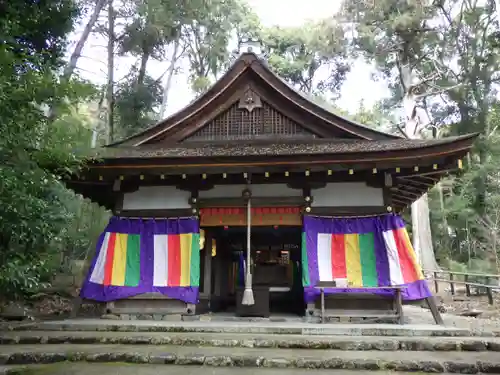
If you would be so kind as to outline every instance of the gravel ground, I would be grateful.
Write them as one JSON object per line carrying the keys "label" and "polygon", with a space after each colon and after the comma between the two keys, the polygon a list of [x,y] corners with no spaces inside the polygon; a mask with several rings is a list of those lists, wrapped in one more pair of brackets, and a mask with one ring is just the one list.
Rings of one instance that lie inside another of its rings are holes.
{"label": "gravel ground", "polygon": [[[443,296],[443,306],[447,311],[441,315],[446,326],[471,329],[477,331],[487,331],[492,330],[496,331],[500,330],[500,299],[497,295],[495,305],[489,305],[486,297],[475,297],[469,298],[462,296],[458,296],[454,298],[450,296]],[[409,323],[414,324],[433,324],[434,322],[430,311],[419,306],[405,306],[404,311]],[[483,312],[477,317],[469,317],[458,315],[467,310],[474,310]]]}

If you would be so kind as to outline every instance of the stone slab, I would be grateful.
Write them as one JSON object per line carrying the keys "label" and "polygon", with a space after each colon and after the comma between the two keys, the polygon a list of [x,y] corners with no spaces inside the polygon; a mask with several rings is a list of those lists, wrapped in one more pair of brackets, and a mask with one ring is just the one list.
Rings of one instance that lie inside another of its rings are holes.
{"label": "stone slab", "polygon": [[177,365],[201,365],[213,367],[246,367],[324,369],[379,370],[408,371],[412,372],[489,373],[500,374],[500,357],[498,353],[486,352],[411,352],[399,351],[395,356],[393,352],[375,351],[354,351],[256,348],[229,348],[168,346],[134,345],[95,345],[0,345],[0,365],[12,365],[43,364],[60,362],[123,363]]}
{"label": "stone slab", "polygon": [[370,336],[350,336],[288,335],[249,334],[205,333],[121,332],[89,332],[39,331],[33,332],[22,331],[18,332],[0,332],[0,344],[7,345],[31,344],[104,344],[139,345],[170,345],[193,346],[232,347],[257,348],[287,348],[310,349],[363,350],[370,350],[393,351],[399,350],[412,351],[495,351],[500,352],[500,338],[460,337],[452,337],[388,336],[384,337]]}
{"label": "stone slab", "polygon": [[[24,375],[19,371],[24,369],[30,371],[25,375],[46,375],[50,373],[52,375],[91,375],[95,374],[104,375],[156,375],[165,373],[165,366],[159,365],[144,365],[122,364],[118,363],[114,364],[80,363],[62,363],[64,364],[42,365],[35,365],[18,368],[15,366],[0,366],[0,375]],[[268,368],[262,368],[257,370],[259,375],[310,375],[312,370],[304,369],[290,369]],[[256,370],[252,368],[240,368],[220,367],[211,369],[211,375],[235,375],[235,371],[238,375],[254,375]],[[168,368],[168,375],[199,375],[201,371],[206,371],[206,368],[199,366],[176,366]],[[315,375],[370,375],[373,372],[367,371],[357,371],[353,374],[352,370],[318,370],[313,371]],[[399,372],[399,375],[414,375],[414,373]],[[390,372],[380,371],[381,375],[390,374]]]}
{"label": "stone slab", "polygon": [[[94,331],[141,332],[191,332],[224,333],[279,334],[320,335],[355,336],[445,336],[451,337],[470,336],[478,334],[468,329],[423,324],[419,325],[411,324],[405,325],[383,324],[325,324],[260,322],[214,322],[192,321],[180,322],[158,321],[136,321],[89,319],[70,319],[66,320],[37,323],[14,327],[13,330],[32,331],[36,330],[51,331]],[[500,336],[500,332],[480,332],[480,336]]]}

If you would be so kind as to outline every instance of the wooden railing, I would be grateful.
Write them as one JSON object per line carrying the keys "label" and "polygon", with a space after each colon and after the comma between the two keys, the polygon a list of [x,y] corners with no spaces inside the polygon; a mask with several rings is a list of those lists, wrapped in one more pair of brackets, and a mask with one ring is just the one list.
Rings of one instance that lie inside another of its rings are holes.
{"label": "wooden railing", "polygon": [[439,283],[448,283],[450,286],[450,293],[455,296],[456,292],[455,285],[465,285],[466,296],[472,296],[471,287],[475,287],[476,291],[475,295],[487,295],[489,304],[494,304],[493,291],[500,291],[500,283],[499,285],[500,275],[496,274],[485,274],[466,272],[458,272],[446,270],[423,270],[426,275],[432,274],[432,281],[434,282],[435,292],[439,293]]}

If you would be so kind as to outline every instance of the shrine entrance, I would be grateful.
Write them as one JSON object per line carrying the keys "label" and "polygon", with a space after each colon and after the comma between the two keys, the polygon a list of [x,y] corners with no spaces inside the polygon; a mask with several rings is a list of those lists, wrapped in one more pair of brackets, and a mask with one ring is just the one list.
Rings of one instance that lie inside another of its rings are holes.
{"label": "shrine entrance", "polygon": [[[252,287],[255,298],[255,316],[267,316],[271,314],[284,314],[303,315],[305,310],[301,271],[301,226],[259,226],[252,228],[251,239],[251,259]],[[246,227],[242,226],[226,227],[213,227],[209,229],[213,240],[212,285],[211,312],[238,313],[238,307],[245,284],[246,254]]]}

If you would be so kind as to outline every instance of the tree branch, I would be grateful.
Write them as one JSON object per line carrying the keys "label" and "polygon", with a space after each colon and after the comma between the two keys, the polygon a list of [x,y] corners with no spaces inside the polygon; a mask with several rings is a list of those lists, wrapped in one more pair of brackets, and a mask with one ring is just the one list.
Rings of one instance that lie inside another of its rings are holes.
{"label": "tree branch", "polygon": [[423,94],[417,95],[414,97],[418,100],[431,96],[439,95],[443,93],[451,90],[457,87],[462,86],[462,84],[458,84],[456,85],[444,88],[442,88],[436,91],[427,92]]}

